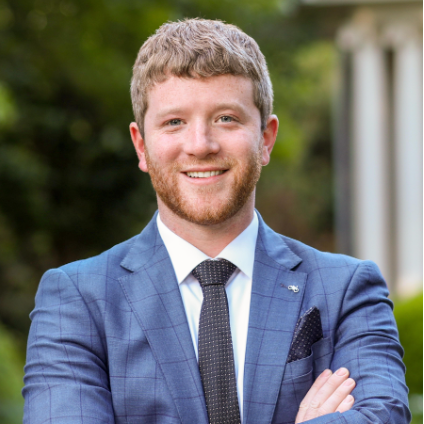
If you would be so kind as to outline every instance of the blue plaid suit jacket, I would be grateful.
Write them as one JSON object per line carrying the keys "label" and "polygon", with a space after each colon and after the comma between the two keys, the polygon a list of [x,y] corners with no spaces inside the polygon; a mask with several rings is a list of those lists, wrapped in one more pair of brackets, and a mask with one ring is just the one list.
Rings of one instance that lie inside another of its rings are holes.
{"label": "blue plaid suit jacket", "polygon": [[[24,394],[26,424],[100,424],[113,423],[204,424],[208,422],[200,376],[181,297],[171,262],[153,219],[141,234],[93,258],[69,264],[44,275],[39,286],[28,343]],[[317,424],[330,423],[408,423],[410,419],[400,345],[386,286],[376,266],[370,262],[362,262],[346,256],[324,253],[275,233],[260,220],[255,259],[244,380],[244,424],[293,423],[300,403],[315,379],[326,368],[347,367],[356,381],[354,408],[347,412],[330,414],[310,421]],[[320,309],[324,338],[314,344],[310,357],[286,364],[297,319],[313,305]],[[297,294],[287,287],[291,285],[299,286]]]}

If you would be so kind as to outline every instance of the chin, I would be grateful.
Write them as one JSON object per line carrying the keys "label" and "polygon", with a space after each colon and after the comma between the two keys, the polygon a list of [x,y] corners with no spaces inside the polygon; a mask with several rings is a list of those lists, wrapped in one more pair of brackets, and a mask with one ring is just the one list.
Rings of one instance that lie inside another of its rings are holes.
{"label": "chin", "polygon": [[236,204],[238,202],[230,201],[220,206],[212,205],[195,205],[182,202],[186,204],[176,204],[173,202],[168,202],[169,199],[162,199],[169,209],[175,214],[181,218],[192,223],[205,226],[212,226],[220,224],[228,220],[237,214],[244,205]]}

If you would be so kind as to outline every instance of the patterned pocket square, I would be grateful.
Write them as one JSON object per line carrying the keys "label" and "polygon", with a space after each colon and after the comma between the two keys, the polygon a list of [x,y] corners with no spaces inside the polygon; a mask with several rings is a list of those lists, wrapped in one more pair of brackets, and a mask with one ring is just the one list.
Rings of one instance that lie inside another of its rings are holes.
{"label": "patterned pocket square", "polygon": [[323,334],[322,329],[319,309],[314,306],[307,311],[299,320],[296,325],[292,342],[287,361],[287,363],[293,362],[308,357],[311,353],[311,346],[316,342],[323,338]]}

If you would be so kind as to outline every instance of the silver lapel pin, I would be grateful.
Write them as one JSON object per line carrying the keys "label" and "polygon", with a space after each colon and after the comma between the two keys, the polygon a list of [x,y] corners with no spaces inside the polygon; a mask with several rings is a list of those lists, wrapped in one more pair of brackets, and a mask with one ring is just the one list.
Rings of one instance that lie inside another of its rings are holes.
{"label": "silver lapel pin", "polygon": [[299,291],[299,287],[294,285],[289,285],[288,288],[288,290],[290,290],[294,292],[294,293],[298,293]]}

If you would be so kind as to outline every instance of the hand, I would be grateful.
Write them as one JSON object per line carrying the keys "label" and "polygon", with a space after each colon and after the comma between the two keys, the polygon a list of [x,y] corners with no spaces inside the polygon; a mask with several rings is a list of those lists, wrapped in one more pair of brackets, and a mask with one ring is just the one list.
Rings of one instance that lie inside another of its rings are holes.
{"label": "hand", "polygon": [[328,369],[321,373],[312,386],[302,401],[296,418],[295,424],[303,423],[305,421],[335,412],[343,412],[347,411],[353,406],[354,398],[350,394],[356,384],[352,378],[349,378],[349,371],[345,368],[340,368],[334,374]]}

